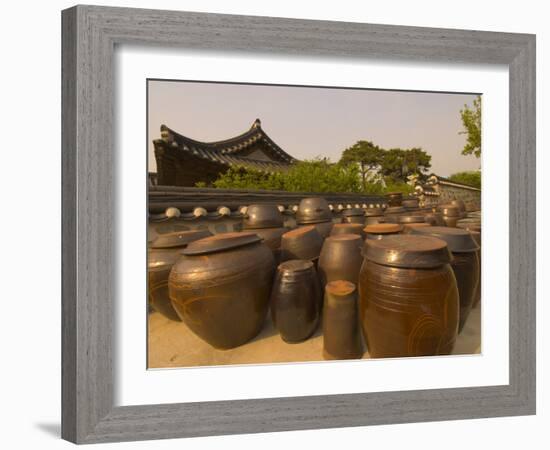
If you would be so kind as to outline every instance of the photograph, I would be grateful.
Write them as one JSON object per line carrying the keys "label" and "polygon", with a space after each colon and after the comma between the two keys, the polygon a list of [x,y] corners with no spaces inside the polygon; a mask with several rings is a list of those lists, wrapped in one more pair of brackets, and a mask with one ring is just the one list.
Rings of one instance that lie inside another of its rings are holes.
{"label": "photograph", "polygon": [[147,109],[147,368],[152,369],[185,367],[314,362],[385,358],[430,357],[481,353],[481,140],[482,95],[478,93],[387,90],[330,86],[304,86],[147,79]]}

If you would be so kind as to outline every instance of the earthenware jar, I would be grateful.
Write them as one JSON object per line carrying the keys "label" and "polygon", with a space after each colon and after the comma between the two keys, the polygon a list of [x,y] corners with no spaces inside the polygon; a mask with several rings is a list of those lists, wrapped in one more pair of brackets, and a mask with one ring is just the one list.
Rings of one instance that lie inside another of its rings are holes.
{"label": "earthenware jar", "polygon": [[283,227],[284,218],[276,204],[253,204],[247,207],[246,215],[243,220],[243,229],[279,228]]}
{"label": "earthenware jar", "polygon": [[313,263],[305,260],[290,260],[280,264],[277,269],[271,295],[271,316],[275,327],[285,342],[292,343],[304,341],[314,333],[318,325],[322,298],[319,281]]}
{"label": "earthenware jar", "polygon": [[399,224],[389,223],[381,223],[377,224],[369,225],[364,228],[364,232],[366,233],[366,239],[381,239],[388,236],[398,234],[403,231],[403,226]]}
{"label": "earthenware jar", "polygon": [[195,240],[201,239],[212,235],[208,230],[199,230],[195,231],[178,231],[159,235],[150,245],[148,251],[148,295],[149,305],[156,311],[160,313],[169,319],[176,321],[181,321],[173,307],[170,300],[168,290],[168,279],[170,271],[172,267],[179,257],[181,252],[187,245]]}
{"label": "earthenware jar", "polygon": [[186,325],[199,337],[217,349],[227,349],[240,346],[256,336],[262,328],[267,311],[274,270],[274,260],[272,252],[255,233],[244,232],[219,234],[193,242],[183,250],[183,254],[173,267],[169,277],[169,291],[173,306]]}
{"label": "earthenware jar", "polygon": [[298,224],[310,224],[322,222],[332,221],[332,213],[325,199],[320,197],[313,197],[309,198],[305,198],[301,200],[296,214],[296,220]]}
{"label": "earthenware jar", "polygon": [[322,288],[329,282],[337,280],[345,280],[356,284],[362,262],[361,248],[364,240],[358,234],[340,234],[342,235],[331,236],[326,239],[323,244],[318,264],[318,268]]}
{"label": "earthenware jar", "polygon": [[472,308],[476,308],[479,303],[481,298],[481,269],[482,265],[481,254],[481,217],[477,218],[468,218],[462,219],[457,222],[457,227],[468,230],[472,235],[472,236],[480,248],[478,252],[478,256],[480,269],[478,286],[474,295],[474,299]]}
{"label": "earthenware jar", "polygon": [[411,234],[414,235],[431,236],[445,241],[453,256],[451,266],[455,275],[459,294],[460,308],[459,333],[461,332],[467,319],[472,307],[479,279],[480,272],[478,254],[479,246],[468,231],[459,228],[439,227],[431,227],[429,228],[418,228],[413,230]]}
{"label": "earthenware jar", "polygon": [[356,223],[343,223],[341,224],[335,224],[332,229],[330,235],[333,236],[343,234],[355,234],[359,235],[363,238],[365,238],[364,227],[362,224]]}
{"label": "earthenware jar", "polygon": [[364,225],[365,221],[364,210],[359,208],[354,208],[350,209],[343,210],[341,214],[342,218],[342,223],[352,223]]}
{"label": "earthenware jar", "polygon": [[[319,234],[323,239],[330,235],[331,232],[334,225],[335,225],[333,221],[327,221],[325,222],[320,222],[312,224],[310,225],[312,226],[316,229]],[[299,225],[302,226],[308,226],[306,225]]]}
{"label": "earthenware jar", "polygon": [[355,284],[344,280],[336,280],[328,283],[325,288],[323,314],[323,358],[329,360],[354,359],[360,359],[363,353],[359,319],[357,290]]}
{"label": "earthenware jar", "polygon": [[415,197],[407,197],[402,199],[402,206],[406,208],[408,210],[414,210],[418,208],[419,206],[419,199]]}
{"label": "earthenware jar", "polygon": [[364,251],[365,259],[361,269],[359,285],[359,305],[362,330],[370,356],[374,358],[421,356],[449,354],[453,349],[457,335],[459,304],[456,282],[450,263],[452,258],[445,241],[427,236],[398,235],[379,240],[367,240]]}
{"label": "earthenware jar", "polygon": [[365,212],[365,225],[369,225],[379,223],[381,219],[383,219],[384,215],[384,211],[380,208],[368,208]]}
{"label": "earthenware jar", "polygon": [[449,202],[449,204],[458,208],[460,213],[461,218],[462,217],[466,217],[466,206],[464,201],[459,199],[454,199]]}
{"label": "earthenware jar", "polygon": [[399,192],[394,192],[386,194],[387,203],[389,207],[402,206],[403,194]]}
{"label": "earthenware jar", "polygon": [[384,212],[384,215],[387,216],[403,214],[407,212],[407,211],[404,207],[400,206],[391,206],[387,208],[386,208]]}
{"label": "earthenware jar", "polygon": [[445,226],[450,227],[456,227],[457,222],[461,217],[461,213],[459,209],[455,206],[443,205],[439,205],[437,209],[443,215],[443,219],[445,223]]}
{"label": "earthenware jar", "polygon": [[320,235],[315,227],[310,225],[297,228],[283,234],[281,240],[281,262],[293,259],[317,260],[320,254],[323,243],[323,239]]}

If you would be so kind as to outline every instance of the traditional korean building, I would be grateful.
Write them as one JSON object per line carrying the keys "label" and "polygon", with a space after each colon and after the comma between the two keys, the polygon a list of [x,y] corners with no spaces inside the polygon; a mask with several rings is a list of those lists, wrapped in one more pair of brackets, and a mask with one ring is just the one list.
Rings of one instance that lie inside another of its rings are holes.
{"label": "traditional korean building", "polygon": [[153,141],[157,168],[155,184],[169,186],[194,186],[198,182],[211,183],[230,167],[241,167],[252,168],[268,172],[286,170],[296,159],[289,155],[272,140],[262,128],[260,120],[256,118],[250,129],[239,135],[222,141],[210,142],[201,142],[182,135],[164,125],[161,126],[161,138]]}

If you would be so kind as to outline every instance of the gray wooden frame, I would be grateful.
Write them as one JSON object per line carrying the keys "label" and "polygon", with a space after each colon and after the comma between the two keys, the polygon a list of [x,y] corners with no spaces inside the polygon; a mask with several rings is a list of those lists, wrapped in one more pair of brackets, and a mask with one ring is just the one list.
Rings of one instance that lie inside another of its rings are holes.
{"label": "gray wooden frame", "polygon": [[[62,438],[79,443],[85,443],[356,426],[395,423],[535,414],[535,39],[534,35],[225,15],[87,6],[77,6],[62,12],[62,109],[62,205],[63,209],[62,228]],[[116,156],[113,141],[113,51],[116,43],[144,44],[196,49],[321,56],[335,58],[386,58],[422,61],[503,64],[509,66],[510,96],[510,358],[509,385],[480,387],[230,401],[113,407],[113,308],[115,275],[113,210],[116,204],[113,179]]]}

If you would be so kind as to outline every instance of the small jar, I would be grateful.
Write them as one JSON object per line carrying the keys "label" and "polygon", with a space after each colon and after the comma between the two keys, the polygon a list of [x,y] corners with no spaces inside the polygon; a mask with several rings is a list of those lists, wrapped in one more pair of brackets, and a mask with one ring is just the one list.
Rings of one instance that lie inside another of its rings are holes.
{"label": "small jar", "polygon": [[361,335],[359,321],[358,302],[356,284],[342,280],[337,280],[328,283],[325,289],[323,315],[323,357],[327,360],[359,359],[363,356]]}
{"label": "small jar", "polygon": [[310,337],[317,328],[320,315],[321,299],[321,291],[314,265],[311,261],[299,260],[289,260],[278,266],[270,297],[271,315],[274,325],[285,342],[292,343],[302,342]]}

